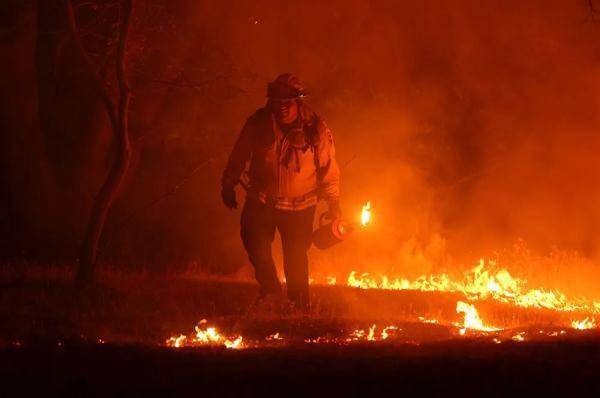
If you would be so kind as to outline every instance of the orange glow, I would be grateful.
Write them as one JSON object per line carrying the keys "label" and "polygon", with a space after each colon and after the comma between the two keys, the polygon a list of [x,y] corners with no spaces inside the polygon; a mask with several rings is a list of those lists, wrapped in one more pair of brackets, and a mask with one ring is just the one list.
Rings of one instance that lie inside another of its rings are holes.
{"label": "orange glow", "polygon": [[501,330],[500,329],[484,325],[474,305],[459,301],[456,306],[456,312],[464,314],[464,319],[462,327],[459,331],[461,335],[465,334],[467,329],[475,330],[480,331],[488,331],[488,332]]}
{"label": "orange glow", "polygon": [[589,301],[583,298],[573,299],[567,297],[560,291],[542,289],[530,289],[526,287],[527,281],[512,276],[506,269],[492,270],[494,263],[490,261],[486,263],[482,258],[478,265],[465,274],[462,280],[454,280],[447,274],[422,276],[414,280],[399,278],[392,279],[387,276],[374,277],[367,273],[359,274],[355,271],[351,272],[347,279],[347,286],[365,289],[411,290],[453,292],[461,292],[470,300],[492,299],[521,307],[544,308],[559,311],[578,311],[592,313],[600,313],[600,302]]}
{"label": "orange glow", "polygon": [[376,325],[372,325],[369,329],[369,330],[367,338],[368,341],[375,341],[375,333]]}
{"label": "orange glow", "polygon": [[382,330],[381,337],[382,340],[386,340],[390,336],[389,333],[394,330],[398,330],[398,327],[394,326],[387,326]]}
{"label": "orange glow", "polygon": [[225,339],[224,344],[226,348],[234,349],[238,349],[243,347],[243,338],[242,336],[238,336],[235,340],[226,340]]}
{"label": "orange glow", "polygon": [[[182,334],[170,338],[166,341],[166,345],[173,348],[190,347],[219,346],[229,349],[241,349],[251,347],[255,348],[281,346],[291,343],[278,332],[273,333],[261,339],[249,340],[240,335],[232,336],[221,335],[215,327],[201,328],[207,321],[203,320],[196,328],[196,334],[192,336],[186,336]],[[444,324],[448,327],[459,327],[458,332],[460,336],[468,337],[473,335],[470,331],[477,335],[482,332],[490,335],[491,342],[498,344],[508,340],[519,342],[533,340],[537,337],[559,337],[567,334],[566,330],[546,330],[540,329],[535,332],[527,331],[514,332],[510,337],[503,335],[503,329],[486,324],[480,316],[475,306],[466,302],[458,301],[456,305],[456,312],[463,315],[463,321],[452,324]],[[302,340],[308,344],[328,344],[345,345],[357,343],[378,343],[391,341],[407,344],[419,344],[402,333],[402,329],[394,325],[385,326],[380,328],[375,323],[365,329],[354,329],[341,336],[318,336]],[[577,329],[588,329],[595,328],[595,319],[587,318],[581,321],[573,321],[573,327]],[[420,322],[426,324],[439,324],[444,326],[443,322],[419,317]]]}
{"label": "orange glow", "polygon": [[274,333],[266,337],[267,342],[268,341],[272,341],[283,340],[283,338],[281,337],[279,332]]}
{"label": "orange glow", "polygon": [[242,335],[233,337],[229,336],[224,336],[214,327],[205,327],[207,321],[203,318],[195,328],[195,335],[190,338],[182,334],[170,338],[166,341],[166,345],[170,347],[178,348],[186,346],[202,346],[221,345],[227,348],[234,349],[244,348],[243,339]]}
{"label": "orange glow", "polygon": [[182,347],[186,339],[186,336],[184,335],[179,335],[181,336],[173,337],[169,338],[166,342],[167,345],[173,347],[178,348]]}
{"label": "orange glow", "polygon": [[596,328],[596,324],[595,319],[586,317],[586,318],[580,321],[574,320],[571,325],[573,329],[583,330],[592,329]]}
{"label": "orange glow", "polygon": [[512,340],[517,342],[521,342],[525,341],[525,332],[521,332],[516,334],[511,337]]}
{"label": "orange glow", "polygon": [[[385,326],[382,330],[380,334],[377,333],[377,326],[374,324],[369,327],[368,331],[361,329],[357,329],[351,332],[349,336],[342,340],[346,342],[363,341],[369,341],[373,342],[386,340],[391,337],[392,332],[397,332],[403,330],[398,327],[393,325]],[[334,339],[335,340],[327,340],[327,342],[340,342]],[[316,338],[320,342],[324,342],[324,340],[320,338]]]}

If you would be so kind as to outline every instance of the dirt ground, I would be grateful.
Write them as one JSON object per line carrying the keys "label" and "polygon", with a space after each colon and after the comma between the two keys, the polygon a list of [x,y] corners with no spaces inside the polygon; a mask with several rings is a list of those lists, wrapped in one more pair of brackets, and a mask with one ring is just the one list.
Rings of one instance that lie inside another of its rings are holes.
{"label": "dirt ground", "polygon": [[[312,291],[315,308],[310,314],[253,314],[247,312],[256,296],[256,286],[246,282],[182,278],[159,279],[146,276],[104,277],[97,285],[82,291],[71,284],[67,278],[46,276],[11,278],[0,290],[0,377],[5,396],[40,394],[55,396],[159,395],[252,396],[259,394],[289,396],[366,396],[375,394],[460,396],[479,395],[506,396],[509,392],[551,396],[594,395],[600,392],[600,335],[594,331],[569,331],[557,338],[538,338],[516,343],[509,338],[520,331],[534,334],[537,329],[559,330],[566,319],[541,310],[520,310],[498,303],[478,302],[477,307],[485,320],[506,327],[505,340],[496,345],[489,336],[460,337],[452,323],[461,320],[454,307],[460,296],[440,293],[367,291],[340,287],[314,286]],[[204,317],[225,333],[243,334],[245,338],[259,340],[276,331],[285,336],[287,342],[278,346],[229,350],[222,347],[171,348],[164,345],[169,336],[191,333],[195,324]],[[400,326],[402,337],[378,342],[308,344],[304,340],[321,336],[341,337],[356,328],[368,328],[370,324]],[[429,324],[418,321],[419,316],[438,319],[442,324]]]}
{"label": "dirt ground", "polygon": [[534,396],[596,396],[600,391],[598,376],[600,361],[599,340],[591,340],[550,343],[505,344],[501,347],[467,340],[411,346],[378,345],[343,347],[329,345],[234,351],[223,349],[187,349],[175,351],[170,349],[140,345],[77,345],[65,347],[36,347],[4,349],[0,355],[0,373],[4,381],[2,389],[21,394],[41,393],[45,396],[180,395],[223,396],[254,396],[258,394],[288,396],[367,396],[388,394],[398,396],[502,396],[519,393]]}

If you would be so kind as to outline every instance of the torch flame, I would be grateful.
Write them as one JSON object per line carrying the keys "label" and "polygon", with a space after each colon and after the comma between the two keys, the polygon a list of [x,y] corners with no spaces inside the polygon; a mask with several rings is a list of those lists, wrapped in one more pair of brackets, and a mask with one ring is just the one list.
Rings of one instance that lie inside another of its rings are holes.
{"label": "torch flame", "polygon": [[368,225],[371,221],[371,202],[369,201],[362,207],[361,218],[361,225],[364,227]]}

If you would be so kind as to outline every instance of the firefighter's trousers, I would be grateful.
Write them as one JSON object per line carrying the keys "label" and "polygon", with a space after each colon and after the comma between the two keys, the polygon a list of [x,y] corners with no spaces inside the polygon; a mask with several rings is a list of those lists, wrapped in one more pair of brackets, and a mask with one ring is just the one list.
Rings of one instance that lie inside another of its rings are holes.
{"label": "firefighter's trousers", "polygon": [[311,245],[313,222],[316,206],[297,211],[280,210],[265,204],[254,198],[248,197],[243,209],[241,219],[241,234],[244,245],[255,271],[255,275],[260,287],[261,295],[276,293],[281,289],[272,255],[272,246],[276,228],[279,232],[282,240],[284,270],[287,286],[288,298],[297,305],[304,308],[309,304],[308,260],[307,253]]}

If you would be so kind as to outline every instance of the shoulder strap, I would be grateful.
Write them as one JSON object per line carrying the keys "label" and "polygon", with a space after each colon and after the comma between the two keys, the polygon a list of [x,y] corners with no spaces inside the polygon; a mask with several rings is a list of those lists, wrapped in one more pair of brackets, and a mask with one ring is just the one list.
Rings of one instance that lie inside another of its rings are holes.
{"label": "shoulder strap", "polygon": [[311,120],[307,122],[305,126],[305,130],[307,135],[307,139],[312,149],[315,164],[317,171],[320,167],[320,162],[318,148],[321,138],[319,132],[319,125],[320,119],[317,115],[313,113]]}

